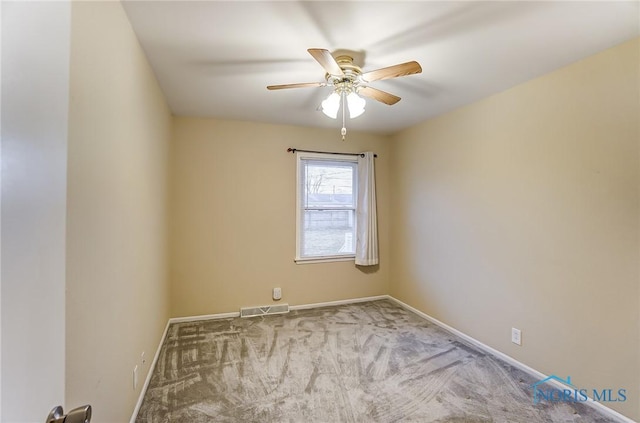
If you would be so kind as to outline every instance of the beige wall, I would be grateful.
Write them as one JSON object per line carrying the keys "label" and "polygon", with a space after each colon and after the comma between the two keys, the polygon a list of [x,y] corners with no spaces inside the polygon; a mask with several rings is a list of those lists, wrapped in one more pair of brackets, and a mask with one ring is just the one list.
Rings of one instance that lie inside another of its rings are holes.
{"label": "beige wall", "polygon": [[[91,402],[94,408],[94,423],[127,422],[130,417],[168,317],[168,154],[171,125],[171,117],[163,96],[119,2],[74,2],[72,7],[68,160],[67,240],[66,401],[69,407]],[[141,368],[139,389],[133,391],[132,372],[144,350],[148,363]]]}
{"label": "beige wall", "polygon": [[1,201],[2,299],[2,372],[1,421],[14,423],[44,421],[51,408],[64,402],[65,337],[65,248],[67,133],[69,82],[69,27],[71,11],[69,2],[2,2],[2,20],[0,26],[2,34],[2,131]]}
{"label": "beige wall", "polygon": [[[244,306],[271,304],[271,288],[282,287],[283,302],[295,305],[386,294],[388,290],[389,251],[388,244],[388,177],[389,145],[386,137],[350,132],[345,143],[340,140],[339,130],[316,129],[255,123],[183,118],[175,118],[172,148],[172,227],[171,244],[172,316],[186,316],[235,311]],[[353,262],[340,262],[296,265],[293,261],[295,254],[295,219],[296,163],[295,156],[286,152],[287,147],[327,151],[375,151],[378,155],[376,164],[381,265],[375,271],[365,272],[355,267]]]}
{"label": "beige wall", "polygon": [[[391,160],[392,250],[391,295],[546,374],[570,375],[576,385],[589,388],[627,388],[628,401],[610,406],[635,419],[640,419],[639,268],[639,160],[638,43],[637,39],[395,135]],[[510,327],[522,329],[522,347],[510,342]]]}

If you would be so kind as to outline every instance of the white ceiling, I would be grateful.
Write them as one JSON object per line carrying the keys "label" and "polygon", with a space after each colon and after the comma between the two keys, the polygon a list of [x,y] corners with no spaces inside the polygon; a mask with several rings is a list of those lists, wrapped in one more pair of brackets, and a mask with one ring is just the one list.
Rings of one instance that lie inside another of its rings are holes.
{"label": "white ceiling", "polygon": [[372,86],[403,97],[398,104],[390,106],[368,99],[365,114],[347,123],[348,129],[382,133],[391,133],[516,85],[639,35],[639,2],[519,1],[486,2],[428,1],[256,1],[123,1],[125,10],[165,94],[174,114],[321,127],[341,128],[341,123],[327,117],[316,109],[329,92],[327,87],[267,91],[266,85],[324,81],[324,70],[305,50],[313,48],[364,50],[366,56],[363,70],[367,71],[412,60],[418,61],[424,70],[421,74],[374,82]]}

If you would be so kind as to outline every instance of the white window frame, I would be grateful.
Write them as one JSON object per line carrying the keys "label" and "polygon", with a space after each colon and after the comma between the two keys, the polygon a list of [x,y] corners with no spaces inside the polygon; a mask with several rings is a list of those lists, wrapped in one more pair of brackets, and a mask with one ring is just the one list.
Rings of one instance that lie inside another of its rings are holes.
{"label": "white window frame", "polygon": [[357,212],[357,173],[357,156],[316,153],[296,152],[296,230],[296,242],[295,263],[300,264],[342,261],[355,261],[355,252],[343,254],[327,256],[302,257],[301,252],[301,242],[303,226],[303,188],[301,182],[302,160],[313,160],[333,162],[345,162],[355,164],[354,169],[353,183],[354,197],[354,238],[358,228],[355,228]]}

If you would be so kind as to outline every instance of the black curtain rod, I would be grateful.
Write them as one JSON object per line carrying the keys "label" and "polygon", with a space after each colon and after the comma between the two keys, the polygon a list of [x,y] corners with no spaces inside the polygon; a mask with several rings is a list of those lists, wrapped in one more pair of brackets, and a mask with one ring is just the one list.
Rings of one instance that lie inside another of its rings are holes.
{"label": "black curtain rod", "polygon": [[[334,155],[357,156],[364,157],[364,153],[352,153],[332,152],[318,151],[308,150],[304,150],[293,148],[288,148],[287,151],[288,152],[294,153],[298,151],[300,152],[311,153],[331,154]],[[377,158],[377,154],[373,154],[375,155],[373,156]]]}

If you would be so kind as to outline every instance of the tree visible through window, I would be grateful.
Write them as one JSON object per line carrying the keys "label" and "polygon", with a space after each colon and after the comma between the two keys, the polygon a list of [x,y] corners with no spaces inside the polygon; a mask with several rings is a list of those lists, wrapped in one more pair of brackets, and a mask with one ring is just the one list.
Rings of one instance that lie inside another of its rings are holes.
{"label": "tree visible through window", "polygon": [[357,161],[351,158],[337,159],[333,156],[299,153],[298,160],[298,225],[297,260],[353,257],[355,253],[356,191]]}

